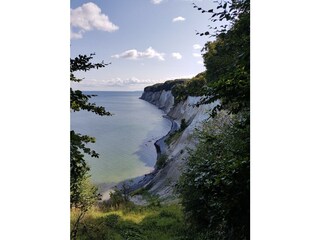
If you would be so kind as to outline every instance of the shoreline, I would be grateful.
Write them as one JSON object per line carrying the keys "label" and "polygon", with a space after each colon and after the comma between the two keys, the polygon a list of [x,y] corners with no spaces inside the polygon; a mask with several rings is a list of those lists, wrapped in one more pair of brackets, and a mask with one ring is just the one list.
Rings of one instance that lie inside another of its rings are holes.
{"label": "shoreline", "polygon": [[[142,176],[137,177],[132,179],[128,179],[123,181],[116,185],[117,187],[121,187],[123,184],[127,184],[129,187],[129,192],[132,192],[144,186],[149,183],[150,183],[157,173],[158,173],[159,169],[156,168],[156,164],[155,162],[154,170],[151,172]],[[171,122],[171,127],[169,131],[166,135],[155,141],[154,145],[156,149],[157,153],[157,155],[156,162],[157,162],[161,155],[162,154],[164,153],[165,149],[167,146],[165,142],[165,140],[169,137],[171,133],[175,132],[178,128],[179,127],[175,120],[167,115],[165,115],[161,116],[167,119]]]}
{"label": "shoreline", "polygon": [[[167,119],[171,122],[171,126],[170,129],[167,134],[160,138],[154,142],[154,147],[155,145],[157,155],[156,157],[156,161],[154,165],[153,170],[149,173],[133,178],[124,180],[118,183],[114,183],[114,185],[112,186],[108,186],[108,188],[102,187],[106,185],[104,184],[100,184],[102,185],[98,186],[100,194],[102,195],[102,199],[99,201],[108,201],[110,197],[108,196],[110,192],[113,188],[117,187],[119,190],[125,183],[129,188],[128,192],[129,190],[130,193],[144,186],[149,183],[150,183],[157,173],[158,173],[159,169],[157,169],[156,164],[161,155],[166,151],[167,145],[165,141],[170,135],[171,134],[179,129],[179,126],[175,120],[166,114],[165,113],[162,117]],[[146,101],[146,100],[139,98],[142,100]],[[159,110],[163,110],[160,107]]]}
{"label": "shoreline", "polygon": [[158,159],[160,154],[164,152],[167,145],[165,142],[166,139],[173,133],[179,129],[179,125],[176,123],[174,119],[167,115],[163,115],[164,118],[168,119],[171,123],[171,127],[168,133],[164,136],[156,141],[154,144],[156,148],[157,154],[157,161]]}

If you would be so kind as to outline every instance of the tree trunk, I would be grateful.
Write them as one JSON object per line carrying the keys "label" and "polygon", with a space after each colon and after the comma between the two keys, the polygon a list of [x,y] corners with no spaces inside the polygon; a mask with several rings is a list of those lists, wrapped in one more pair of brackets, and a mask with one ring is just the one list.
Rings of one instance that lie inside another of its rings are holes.
{"label": "tree trunk", "polygon": [[75,223],[71,232],[71,240],[76,240],[77,236],[78,228],[81,220],[84,216],[86,212],[87,211],[81,211]]}

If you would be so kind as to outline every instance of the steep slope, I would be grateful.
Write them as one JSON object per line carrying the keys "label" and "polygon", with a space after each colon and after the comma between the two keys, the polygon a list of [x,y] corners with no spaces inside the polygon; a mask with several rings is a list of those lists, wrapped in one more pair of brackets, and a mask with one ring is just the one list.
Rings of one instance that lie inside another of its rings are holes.
{"label": "steep slope", "polygon": [[[152,194],[157,194],[162,201],[171,202],[176,200],[176,196],[174,192],[174,188],[185,165],[185,161],[188,156],[188,149],[192,149],[197,145],[197,140],[194,134],[196,128],[201,128],[202,122],[209,118],[209,111],[218,103],[214,103],[197,106],[195,105],[200,101],[201,97],[188,96],[185,100],[178,103],[174,103],[174,97],[171,92],[171,90],[166,90],[150,91],[146,88],[141,98],[157,106],[162,109],[167,113],[167,117],[173,121],[173,128],[170,135],[169,134],[155,144],[161,151],[158,156],[158,163],[161,159],[161,167],[157,166],[153,176],[150,181],[145,184],[145,188]],[[182,121],[187,122],[187,127],[182,131],[179,130]],[[168,144],[164,144],[165,141]]]}
{"label": "steep slope", "polygon": [[174,103],[174,98],[170,90],[168,91],[162,90],[160,91],[153,92],[151,91],[144,91],[141,97],[141,99],[142,99],[151,103],[155,105],[161,109],[166,113],[168,113],[172,107]]}

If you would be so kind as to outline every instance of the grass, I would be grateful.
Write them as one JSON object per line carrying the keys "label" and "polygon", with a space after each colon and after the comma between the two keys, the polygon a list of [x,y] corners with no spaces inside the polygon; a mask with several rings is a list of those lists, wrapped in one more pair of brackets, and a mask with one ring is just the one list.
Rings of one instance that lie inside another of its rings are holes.
{"label": "grass", "polygon": [[[127,239],[135,240],[154,239],[160,240],[177,239],[184,239],[186,229],[182,209],[180,205],[166,205],[164,206],[159,206],[147,207],[135,206],[130,209],[125,209],[114,211],[103,211],[97,208],[94,208],[87,213],[82,222],[79,228],[78,237],[77,239],[86,240],[103,239],[118,240]],[[75,212],[71,212],[71,223],[73,223],[75,218]]]}

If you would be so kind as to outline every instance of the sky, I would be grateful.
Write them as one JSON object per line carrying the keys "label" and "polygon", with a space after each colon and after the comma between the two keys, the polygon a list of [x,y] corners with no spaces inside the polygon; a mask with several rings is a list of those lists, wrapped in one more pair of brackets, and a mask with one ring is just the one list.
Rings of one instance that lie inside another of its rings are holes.
{"label": "sky", "polygon": [[146,86],[172,79],[183,78],[190,78],[205,70],[201,53],[204,44],[213,38],[196,35],[196,31],[202,32],[208,30],[209,16],[193,8],[193,2],[206,9],[212,8],[214,3],[210,0],[106,0],[84,1],[80,0],[71,0],[70,17],[70,54],[72,58],[80,54],[96,53],[92,62],[99,62],[112,63],[104,68],[83,73],[77,73],[78,77],[85,78],[82,82],[70,85],[75,89],[85,90],[116,91],[133,91],[142,90]]}

